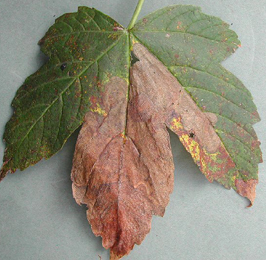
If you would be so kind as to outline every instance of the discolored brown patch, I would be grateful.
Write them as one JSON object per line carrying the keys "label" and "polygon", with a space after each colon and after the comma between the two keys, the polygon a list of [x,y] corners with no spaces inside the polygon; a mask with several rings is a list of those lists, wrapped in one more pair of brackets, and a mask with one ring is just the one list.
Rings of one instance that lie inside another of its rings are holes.
{"label": "discolored brown patch", "polygon": [[235,183],[237,190],[237,191],[241,196],[246,197],[250,200],[250,204],[249,207],[252,206],[253,203],[255,199],[256,195],[256,185],[258,184],[258,180],[253,180],[253,179],[246,181],[240,180],[242,179],[237,179],[235,182]]}
{"label": "discolored brown patch", "polygon": [[106,116],[96,111],[88,113],[77,141],[72,170],[73,195],[78,204],[84,203],[88,206],[87,216],[95,236],[102,236],[103,247],[111,249],[111,259],[119,259],[126,254],[128,254],[135,244],[140,244],[151,228],[151,219],[153,214],[163,216],[165,208],[169,201],[169,195],[173,189],[174,167],[168,133],[162,117],[159,116],[160,110],[152,104],[147,96],[141,94],[137,84],[132,80],[132,86],[130,90],[130,98],[127,105],[127,83],[119,78],[114,78],[107,85],[102,100],[97,100],[102,109],[106,111]]}
{"label": "discolored brown patch", "polygon": [[[144,92],[149,98],[161,111],[161,115],[169,126],[173,118],[181,117],[182,125],[187,132],[193,132],[199,141],[202,147],[204,147],[208,152],[213,153],[218,149],[221,144],[220,139],[213,128],[210,118],[210,115],[202,112],[176,79],[161,62],[150,53],[148,51],[145,47],[140,44],[134,44],[134,52],[140,61],[133,66],[135,71],[134,75],[138,85],[141,86],[142,93]],[[215,121],[215,119],[212,115],[212,120]]]}

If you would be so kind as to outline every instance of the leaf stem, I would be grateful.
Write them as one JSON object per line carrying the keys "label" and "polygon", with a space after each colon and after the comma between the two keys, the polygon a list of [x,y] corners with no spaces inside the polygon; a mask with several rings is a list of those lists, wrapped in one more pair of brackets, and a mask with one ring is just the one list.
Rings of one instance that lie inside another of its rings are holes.
{"label": "leaf stem", "polygon": [[137,19],[142,8],[142,6],[145,0],[139,0],[138,4],[137,5],[131,20],[129,24],[127,29],[129,30],[133,28]]}

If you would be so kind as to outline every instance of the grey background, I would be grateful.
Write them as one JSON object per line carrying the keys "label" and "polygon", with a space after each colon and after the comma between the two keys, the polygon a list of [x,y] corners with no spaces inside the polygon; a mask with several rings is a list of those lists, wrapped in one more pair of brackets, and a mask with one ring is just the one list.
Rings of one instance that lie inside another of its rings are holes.
{"label": "grey background", "polygon": [[[176,167],[175,178],[175,188],[164,218],[154,217],[151,230],[141,246],[136,246],[127,259],[192,260],[233,260],[266,259],[266,194],[265,163],[260,165],[260,182],[257,188],[257,198],[252,209],[247,209],[248,202],[233,191],[228,191],[216,183],[210,184],[200,172],[175,135],[170,135]],[[85,207],[78,206],[72,197],[70,177],[71,165],[77,131],[67,143],[62,151],[47,161],[43,161],[23,172],[18,172],[13,175],[8,175],[0,185],[0,260],[53,260],[90,260],[108,260],[109,254],[101,245],[101,239],[93,236],[85,215]],[[5,124],[12,114],[10,104],[18,88],[27,76],[36,71],[45,60],[36,43],[53,23],[55,18],[66,12],[75,12],[80,4],[97,8],[127,26],[138,0],[88,0],[84,1],[62,0],[0,0],[0,136],[3,135]],[[240,78],[252,93],[262,119],[255,127],[262,144],[262,148],[265,156],[266,102],[266,67],[265,63],[266,57],[266,0],[201,0],[146,0],[140,17],[165,6],[173,4],[192,4],[201,6],[205,13],[221,17],[225,21],[233,25],[230,27],[238,33],[243,46],[230,58],[223,65]],[[0,158],[2,158],[5,144],[0,140]]]}

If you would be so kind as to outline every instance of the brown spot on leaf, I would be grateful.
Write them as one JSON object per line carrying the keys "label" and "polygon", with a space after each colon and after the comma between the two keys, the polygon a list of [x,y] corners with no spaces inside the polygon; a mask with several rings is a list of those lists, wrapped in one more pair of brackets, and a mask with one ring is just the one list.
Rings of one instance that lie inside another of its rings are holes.
{"label": "brown spot on leaf", "polygon": [[124,28],[116,26],[116,27],[113,28],[114,31],[120,31],[124,30]]}
{"label": "brown spot on leaf", "polygon": [[144,20],[142,20],[144,24],[145,24],[149,21],[145,18],[142,19]]}

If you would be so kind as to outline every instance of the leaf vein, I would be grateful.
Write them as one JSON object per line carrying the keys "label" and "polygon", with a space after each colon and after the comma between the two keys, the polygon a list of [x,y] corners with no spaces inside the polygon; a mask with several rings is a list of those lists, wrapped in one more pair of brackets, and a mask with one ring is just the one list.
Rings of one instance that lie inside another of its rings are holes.
{"label": "leaf vein", "polygon": [[243,110],[251,115],[251,117],[254,117],[251,112],[242,107],[230,100],[220,94],[210,90],[205,89],[201,87],[192,86],[188,86],[184,88],[188,89],[191,88],[196,89],[200,89],[200,90],[208,92],[220,97],[221,98],[225,100],[235,106],[241,109],[242,110]]}
{"label": "leaf vein", "polygon": [[[202,38],[209,41],[215,42],[222,45],[229,45],[227,42],[223,42],[215,39],[212,39],[202,35],[198,35],[194,33],[190,32],[173,31],[167,30],[163,31],[153,30],[146,31],[142,30],[141,31],[137,31],[135,32],[142,33],[164,33],[166,32],[171,33],[184,34],[188,34],[194,37],[197,37]],[[231,43],[230,44],[231,45],[234,44],[236,47],[236,43]]]}
{"label": "leaf vein", "polygon": [[238,126],[243,130],[255,140],[257,139],[252,135],[244,128],[243,128],[242,124],[240,125],[238,125],[238,122],[236,122],[228,117],[225,116],[216,112],[210,111],[208,112],[210,112],[217,115],[218,116],[222,117],[232,122]]}
{"label": "leaf vein", "polygon": [[216,128],[218,132],[222,132],[222,133],[230,135],[232,138],[238,141],[244,145],[256,158],[257,156],[254,152],[250,146],[251,145],[249,145],[239,138],[238,138],[227,131],[223,130],[225,129],[217,128],[216,126],[215,130]]}
{"label": "leaf vein", "polygon": [[247,95],[250,99],[250,94],[247,89],[242,88],[238,87],[235,85],[224,80],[224,79],[217,76],[213,74],[208,71],[200,70],[200,69],[189,66],[179,65],[175,65],[173,66],[169,66],[168,69],[172,70],[170,69],[175,67],[186,68],[190,68],[197,71],[208,74],[213,77],[223,81],[224,82],[229,85],[241,91],[242,91],[242,93]]}

